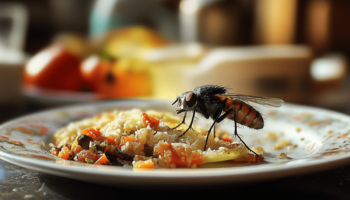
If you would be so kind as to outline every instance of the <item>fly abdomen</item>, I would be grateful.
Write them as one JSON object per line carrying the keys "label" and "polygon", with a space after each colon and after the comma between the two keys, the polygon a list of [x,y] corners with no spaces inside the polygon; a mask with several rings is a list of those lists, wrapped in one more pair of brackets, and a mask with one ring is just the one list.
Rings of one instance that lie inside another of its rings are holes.
{"label": "fly abdomen", "polygon": [[[234,107],[237,114],[237,123],[239,123],[245,126],[255,129],[260,129],[264,127],[264,122],[262,117],[260,113],[255,109],[251,106],[242,101],[235,99],[227,98],[226,96],[225,112],[229,110],[233,107]],[[226,117],[232,120],[234,120],[234,113],[232,112]]]}

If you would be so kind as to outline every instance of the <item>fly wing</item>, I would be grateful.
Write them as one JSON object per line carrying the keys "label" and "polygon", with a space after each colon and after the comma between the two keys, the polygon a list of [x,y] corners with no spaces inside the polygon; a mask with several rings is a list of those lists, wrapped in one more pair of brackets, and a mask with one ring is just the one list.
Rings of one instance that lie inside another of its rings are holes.
{"label": "fly wing", "polygon": [[221,95],[224,96],[230,97],[234,99],[238,99],[247,102],[252,102],[263,106],[270,107],[280,107],[284,101],[282,99],[265,97],[256,96],[248,95],[236,94],[232,93],[228,93],[228,94]]}

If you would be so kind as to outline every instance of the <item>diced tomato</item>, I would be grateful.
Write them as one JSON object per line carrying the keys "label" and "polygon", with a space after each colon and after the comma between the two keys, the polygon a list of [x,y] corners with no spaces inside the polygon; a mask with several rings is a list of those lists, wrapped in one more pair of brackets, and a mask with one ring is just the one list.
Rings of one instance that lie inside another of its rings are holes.
{"label": "diced tomato", "polygon": [[145,161],[137,161],[133,166],[134,168],[139,169],[152,169],[154,168],[154,164],[151,160],[147,160]]}
{"label": "diced tomato", "polygon": [[96,154],[92,152],[89,150],[83,150],[81,151],[77,154],[75,159],[80,162],[85,162],[86,157],[87,158],[94,161],[95,162],[102,156],[97,154]]}
{"label": "diced tomato", "polygon": [[203,155],[199,152],[197,151],[193,152],[192,150],[192,159],[190,163],[189,159],[190,159],[187,155],[186,157],[186,152],[187,152],[185,147],[181,147],[176,149],[174,149],[172,145],[165,142],[163,142],[159,144],[159,145],[155,147],[154,151],[154,155],[158,155],[164,158],[166,157],[165,162],[168,164],[174,164],[177,166],[185,166],[189,167],[194,164],[203,164]]}
{"label": "diced tomato", "polygon": [[70,149],[69,151],[68,147],[64,146],[59,153],[58,156],[60,158],[68,160],[70,155],[69,152],[70,154]]}
{"label": "diced tomato", "polygon": [[97,137],[101,136],[101,132],[99,130],[92,128],[87,128],[89,129],[85,129],[81,131],[81,133],[90,137],[94,139]]}
{"label": "diced tomato", "polygon": [[191,164],[195,164],[199,165],[203,164],[203,154],[202,154],[199,152],[193,152],[193,158]]}
{"label": "diced tomato", "polygon": [[159,120],[146,114],[147,113],[142,113],[141,116],[142,120],[146,127],[148,124],[150,127],[155,129],[156,131],[158,128],[159,124]]}
{"label": "diced tomato", "polygon": [[102,142],[104,142],[107,138],[103,136],[99,136],[94,139],[94,140]]}
{"label": "diced tomato", "polygon": [[97,164],[106,164],[110,162],[107,158],[105,154],[104,154],[94,163]]}

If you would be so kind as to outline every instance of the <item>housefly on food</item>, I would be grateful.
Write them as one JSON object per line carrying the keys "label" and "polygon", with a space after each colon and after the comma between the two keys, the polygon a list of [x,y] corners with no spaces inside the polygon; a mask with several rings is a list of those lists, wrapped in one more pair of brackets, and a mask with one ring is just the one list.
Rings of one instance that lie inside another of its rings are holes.
{"label": "housefly on food", "polygon": [[[206,150],[208,139],[211,132],[215,125],[216,124],[221,122],[225,119],[234,120],[235,128],[234,136],[239,138],[240,141],[244,144],[247,149],[257,155],[254,151],[249,148],[237,133],[237,123],[255,129],[262,129],[264,126],[264,120],[259,111],[252,107],[249,103],[255,103],[263,106],[272,107],[281,107],[283,100],[276,98],[272,98],[255,96],[238,94],[229,93],[228,88],[216,85],[204,85],[193,89],[195,90],[186,92],[179,96],[172,105],[178,102],[178,107],[177,114],[185,112],[182,122],[173,129],[175,129],[186,122],[185,121],[187,112],[192,111],[193,113],[191,121],[187,130],[178,137],[182,137],[190,128],[191,130],[196,112],[202,115],[207,119],[212,118],[214,121],[208,132],[204,148]],[[214,138],[215,136],[215,128],[214,130]]]}

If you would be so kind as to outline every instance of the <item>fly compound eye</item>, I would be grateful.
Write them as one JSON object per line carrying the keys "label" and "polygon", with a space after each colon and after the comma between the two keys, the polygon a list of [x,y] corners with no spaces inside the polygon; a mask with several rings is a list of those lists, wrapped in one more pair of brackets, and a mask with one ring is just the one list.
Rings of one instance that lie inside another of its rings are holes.
{"label": "fly compound eye", "polygon": [[186,103],[188,107],[191,107],[195,105],[196,101],[196,96],[195,94],[191,92],[192,93],[187,94],[186,99]]}

